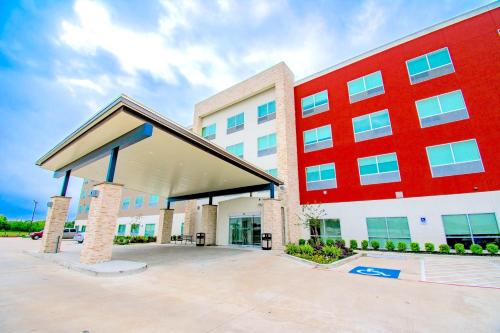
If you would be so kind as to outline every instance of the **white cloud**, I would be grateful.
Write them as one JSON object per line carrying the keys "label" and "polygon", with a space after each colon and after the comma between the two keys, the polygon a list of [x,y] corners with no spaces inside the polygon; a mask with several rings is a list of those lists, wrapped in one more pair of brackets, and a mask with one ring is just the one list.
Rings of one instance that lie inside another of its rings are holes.
{"label": "white cloud", "polygon": [[87,89],[98,93],[102,95],[106,94],[107,90],[106,90],[105,86],[109,86],[110,80],[106,75],[102,75],[98,80],[99,80],[101,84],[98,84],[94,81],[88,79],[84,79],[64,77],[57,77],[57,82],[67,87],[74,95],[75,93],[74,87]]}
{"label": "white cloud", "polygon": [[359,45],[368,43],[378,34],[381,27],[386,23],[388,16],[384,7],[379,3],[377,3],[373,0],[366,0],[363,4],[358,15],[357,15],[350,21],[352,22],[349,26],[350,40],[353,45]]}

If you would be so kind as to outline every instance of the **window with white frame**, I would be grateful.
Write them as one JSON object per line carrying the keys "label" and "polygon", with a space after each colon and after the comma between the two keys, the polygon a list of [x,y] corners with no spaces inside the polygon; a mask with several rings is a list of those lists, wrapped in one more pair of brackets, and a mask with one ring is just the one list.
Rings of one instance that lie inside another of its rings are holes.
{"label": "window with white frame", "polygon": [[238,144],[227,146],[226,149],[229,152],[241,158],[243,158],[244,154],[244,144],[242,143],[238,143]]}
{"label": "window with white frame", "polygon": [[319,113],[324,112],[329,110],[328,90],[322,91],[309,96],[302,98],[301,102],[302,112],[302,116],[305,117],[313,115]]}
{"label": "window with white frame", "polygon": [[432,178],[466,174],[484,172],[484,168],[478,146],[475,139],[470,139],[462,141],[443,144],[434,146],[426,147],[427,154],[432,174]]}
{"label": "window with white frame", "polygon": [[416,101],[416,106],[422,129],[423,128],[470,118],[469,117],[465,102],[461,90],[454,91],[439,95]]}
{"label": "window with white frame", "polygon": [[384,183],[397,182],[401,181],[398,162],[396,153],[391,153],[387,154],[360,158],[358,160],[358,166],[360,177],[361,185],[367,185]]}
{"label": "window with white frame", "polygon": [[233,133],[240,130],[244,129],[244,113],[240,113],[236,115],[228,118],[227,121],[227,134]]}
{"label": "window with white frame", "polygon": [[323,126],[304,131],[303,133],[304,141],[304,151],[307,152],[314,151],[322,149],[329,148],[333,146],[332,134],[331,125]]}
{"label": "window with white frame", "polygon": [[392,135],[392,129],[388,110],[384,110],[376,112],[353,118],[353,128],[355,137],[355,141],[358,142],[373,139],[390,135]]}
{"label": "window with white frame", "polygon": [[384,88],[381,71],[378,71],[353,80],[352,80],[347,83],[350,103],[356,102],[372,97],[385,93]]}
{"label": "window with white frame", "polygon": [[257,138],[258,152],[258,156],[264,156],[274,154],[276,153],[276,148],[277,144],[276,139],[276,133],[273,133],[268,135]]}
{"label": "window with white frame", "polygon": [[273,99],[273,101],[261,105],[257,107],[258,114],[258,124],[264,123],[265,122],[276,118],[276,103]]}
{"label": "window with white frame", "polygon": [[211,140],[216,138],[216,123],[209,125],[202,128],[202,137],[208,140]]}
{"label": "window with white frame", "polygon": [[428,53],[406,61],[406,64],[411,84],[414,84],[425,81],[451,73],[455,71],[448,48],[447,47]]}
{"label": "window with white frame", "polygon": [[335,168],[335,163],[329,163],[325,164],[306,167],[306,185],[307,191],[335,188],[337,187],[336,173]]}

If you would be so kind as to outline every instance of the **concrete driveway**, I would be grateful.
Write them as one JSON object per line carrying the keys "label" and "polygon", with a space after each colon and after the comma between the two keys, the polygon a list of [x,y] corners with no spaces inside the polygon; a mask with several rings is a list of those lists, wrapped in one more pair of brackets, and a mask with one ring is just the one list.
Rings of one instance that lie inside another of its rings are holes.
{"label": "concrete driveway", "polygon": [[[98,278],[81,274],[24,254],[22,250],[38,248],[39,242],[28,239],[0,239],[0,332],[148,332],[152,331],[167,332],[367,332],[499,332],[500,328],[497,309],[500,305],[500,290],[425,283],[418,281],[420,276],[418,260],[404,260],[401,280],[388,279],[348,274],[347,270],[353,265],[372,264],[401,267],[397,260],[386,258],[365,258],[334,270],[317,269],[286,258],[278,253],[261,251],[245,251],[233,249],[159,246],[150,244],[116,247],[113,258],[146,261],[151,265],[144,273],[120,277]],[[63,242],[63,251],[79,251],[79,245],[69,242]]]}

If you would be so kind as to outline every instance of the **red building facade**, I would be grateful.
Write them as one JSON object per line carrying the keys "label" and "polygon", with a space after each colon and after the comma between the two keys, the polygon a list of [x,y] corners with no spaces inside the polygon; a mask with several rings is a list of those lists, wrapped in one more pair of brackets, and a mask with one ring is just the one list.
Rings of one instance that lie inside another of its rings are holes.
{"label": "red building facade", "polygon": [[[500,9],[496,9],[418,34],[367,56],[362,56],[311,78],[299,82],[295,87],[295,94],[299,179],[301,204],[314,203],[333,203],[355,201],[417,197],[500,190],[500,157],[496,150],[500,139],[500,38],[498,30],[500,26]],[[480,172],[433,178],[426,149],[427,147],[471,139],[476,139],[485,172]],[[422,128],[417,111],[416,101],[451,92],[461,90],[469,118]],[[359,158],[396,152],[401,181],[366,185],[361,185],[358,164]],[[412,84],[406,62],[410,60],[447,47],[454,68],[453,72]],[[353,127],[353,118],[386,109],[389,113],[393,134],[355,143]],[[349,97],[348,82],[377,71],[381,72],[384,93],[351,103]],[[306,167],[335,162],[336,187],[308,191],[306,184]],[[331,124],[333,147],[308,152],[304,151],[304,131]],[[302,99],[325,90],[328,92],[328,110],[304,117],[302,107]]]}

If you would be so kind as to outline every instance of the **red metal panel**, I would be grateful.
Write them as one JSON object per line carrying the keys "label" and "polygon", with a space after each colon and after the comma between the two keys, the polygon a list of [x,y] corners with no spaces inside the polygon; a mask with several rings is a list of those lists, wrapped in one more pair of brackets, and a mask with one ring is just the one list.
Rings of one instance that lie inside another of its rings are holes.
{"label": "red metal panel", "polygon": [[[500,20],[500,9],[496,9],[423,36],[296,86],[295,91],[299,178],[301,203],[322,203],[395,198],[395,191],[402,191],[406,197],[452,194],[482,191],[500,190],[500,154],[497,150],[500,140],[500,37],[497,32]],[[438,178],[432,178],[426,154],[425,147],[438,144],[463,140],[476,137],[486,172],[482,173]],[[421,129],[415,105],[416,100],[448,92],[461,88],[471,119]],[[454,73],[413,85],[409,82],[405,61],[443,47],[448,47],[455,67]],[[391,152],[397,152],[402,182],[396,183],[361,186],[358,173],[357,158]],[[391,136],[355,143],[351,118],[387,108],[389,110],[393,132]],[[382,71],[385,93],[350,105],[346,82],[378,70]],[[336,166],[338,189],[306,192],[305,167],[334,161]],[[331,123],[333,131],[334,148],[304,154],[302,131]],[[330,111],[302,119],[301,114],[301,98],[328,88]]]}

